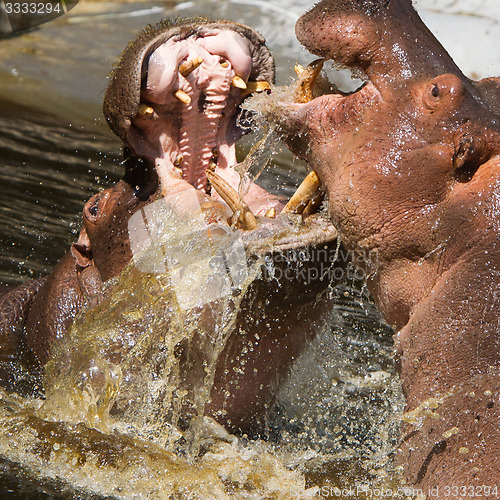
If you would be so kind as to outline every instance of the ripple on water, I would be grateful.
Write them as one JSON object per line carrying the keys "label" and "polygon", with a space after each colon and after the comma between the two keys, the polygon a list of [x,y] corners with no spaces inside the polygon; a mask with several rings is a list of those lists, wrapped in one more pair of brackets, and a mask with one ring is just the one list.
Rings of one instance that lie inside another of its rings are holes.
{"label": "ripple on water", "polygon": [[0,172],[0,219],[2,223],[0,230],[0,283],[14,285],[28,278],[46,274],[67,250],[79,224],[79,218],[85,201],[99,189],[119,179],[119,162],[117,142],[99,130],[91,131],[75,126],[71,128],[67,120],[0,101],[2,112],[0,119],[0,157],[2,161]]}

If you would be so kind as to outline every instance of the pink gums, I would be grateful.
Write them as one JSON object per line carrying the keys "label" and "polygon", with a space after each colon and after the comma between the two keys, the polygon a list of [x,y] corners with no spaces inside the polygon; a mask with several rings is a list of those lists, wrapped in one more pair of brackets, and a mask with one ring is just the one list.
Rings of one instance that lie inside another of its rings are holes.
{"label": "pink gums", "polygon": [[[221,155],[228,154],[234,155],[234,147],[228,147],[226,137],[220,137],[221,134],[227,135],[228,123],[242,99],[241,90],[230,85],[235,74],[246,81],[252,68],[252,62],[250,52],[245,40],[237,33],[224,31],[206,33],[203,37],[179,40],[172,38],[157,49],[150,57],[148,71],[147,87],[142,96],[155,108],[161,118],[162,110],[179,116],[177,140],[170,141],[178,146],[157,152],[160,161],[156,161],[157,166],[161,166],[160,180],[166,180],[175,172],[173,166],[177,159],[182,172],[182,177],[197,189],[204,189],[207,183],[205,171],[209,167],[211,160],[225,166],[235,163],[235,158],[217,158],[217,154]],[[203,60],[201,65],[184,78],[178,71],[179,65],[200,56]],[[183,104],[173,94],[180,89],[191,98],[190,104]],[[219,152],[215,152],[219,145],[224,145]]]}

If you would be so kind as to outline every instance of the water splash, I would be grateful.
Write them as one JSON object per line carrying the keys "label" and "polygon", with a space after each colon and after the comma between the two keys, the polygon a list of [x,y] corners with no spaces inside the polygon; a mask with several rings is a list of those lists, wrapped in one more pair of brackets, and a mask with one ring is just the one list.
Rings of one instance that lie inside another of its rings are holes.
{"label": "water splash", "polygon": [[[180,305],[170,276],[140,273],[132,267],[117,280],[108,284],[110,292],[98,310],[84,312],[75,325],[72,340],[63,341],[54,356],[54,365],[47,373],[47,403],[2,393],[0,403],[0,455],[5,470],[22,471],[23,482],[61,492],[129,498],[135,495],[159,499],[172,494],[180,498],[311,498],[322,485],[337,486],[365,481],[375,485],[384,471],[390,474],[391,427],[388,423],[399,401],[387,337],[377,332],[373,312],[368,315],[338,288],[330,295],[336,302],[335,315],[324,319],[324,332],[309,344],[280,393],[278,403],[268,419],[266,435],[276,441],[238,439],[206,417],[193,417],[188,431],[174,424],[184,410],[201,416],[213,381],[214,363],[227,340],[241,296],[225,297],[213,307],[208,320],[216,324],[206,342],[190,353],[191,360],[204,360],[181,370],[178,355],[188,352],[199,332],[200,320],[208,321],[199,308],[186,312]],[[275,246],[277,233],[297,242],[301,237],[299,226],[292,220],[285,224],[277,220],[272,231],[265,228],[256,236],[259,244],[266,238]],[[263,146],[248,166],[248,178],[258,178],[272,155]],[[274,285],[282,286],[277,263],[268,259],[266,269],[275,273]],[[263,145],[276,147],[274,131],[269,130]],[[299,273],[304,267],[298,258],[289,266]],[[262,329],[272,318],[262,318]],[[205,349],[214,337],[216,346]],[[382,435],[386,431],[388,438],[384,445]]]}
{"label": "water splash", "polygon": [[279,140],[279,135],[273,125],[268,125],[264,128],[263,137],[253,145],[249,153],[244,160],[235,166],[235,170],[240,174],[240,183],[238,191],[241,199],[243,198],[252,184],[258,179],[265,168],[269,165],[272,158],[282,150],[282,144]]}

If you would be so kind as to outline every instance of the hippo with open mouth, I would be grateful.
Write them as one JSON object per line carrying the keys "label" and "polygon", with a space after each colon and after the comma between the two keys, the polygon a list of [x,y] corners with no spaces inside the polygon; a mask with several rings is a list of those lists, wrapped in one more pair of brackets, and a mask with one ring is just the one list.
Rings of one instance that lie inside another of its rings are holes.
{"label": "hippo with open mouth", "polygon": [[[155,302],[170,310],[178,302],[158,292],[160,281],[136,267],[131,229],[152,207],[170,200],[170,216],[201,221],[204,230],[199,233],[209,244],[217,233],[233,231],[244,242],[248,259],[282,256],[271,267],[287,266],[283,256],[291,249],[323,249],[322,259],[298,262],[303,269],[329,264],[337,246],[335,227],[317,212],[323,195],[317,176],[312,172],[288,203],[250,181],[240,195],[240,174],[233,168],[236,164],[235,141],[252,126],[252,115],[239,106],[249,94],[269,90],[274,78],[274,62],[261,36],[250,28],[225,21],[211,22],[197,20],[161,24],[148,28],[126,48],[113,72],[104,100],[103,110],[110,127],[125,143],[125,177],[118,184],[95,195],[83,208],[83,227],[77,240],[44,283],[34,282],[20,287],[3,296],[0,323],[4,359],[12,359],[21,342],[27,345],[35,363],[42,369],[51,361],[44,385],[60,387],[59,373],[67,367],[71,372],[67,377],[94,376],[90,385],[95,389],[96,372],[119,372],[124,396],[108,402],[114,415],[127,413],[130,405],[140,406],[130,394],[138,374],[155,354],[149,349],[136,353],[151,331],[134,321]],[[244,432],[255,428],[272,401],[276,387],[306,343],[323,325],[323,319],[331,308],[331,301],[326,297],[332,274],[320,276],[318,272],[277,279],[258,278],[251,283],[238,306],[210,375],[213,379],[207,401],[195,410],[182,403],[181,419],[200,412],[212,416],[231,430]],[[182,393],[189,399],[191,386],[206,376],[208,360],[203,347],[211,342],[208,332],[218,329],[221,318],[218,301],[195,307],[199,325],[190,338],[177,341],[172,345],[159,340],[158,350],[169,351],[165,358],[179,359],[177,396]],[[95,317],[116,320],[117,329],[93,324]],[[155,329],[168,338],[173,328],[168,321]],[[140,285],[137,289],[123,289],[133,279]],[[125,296],[117,307],[114,301],[124,290]],[[141,295],[145,288],[150,295]]]}
{"label": "hippo with open mouth", "polygon": [[329,211],[343,244],[364,260],[370,278],[367,285],[386,320],[397,330],[396,345],[403,388],[407,398],[406,426],[398,455],[407,482],[443,499],[446,488],[458,487],[458,496],[474,495],[459,488],[477,487],[478,494],[492,499],[498,491],[500,444],[500,346],[498,306],[500,262],[499,234],[500,230],[500,78],[472,81],[465,76],[419,18],[409,0],[324,0],[299,19],[296,26],[297,39],[311,52],[361,74],[366,81],[356,92],[342,93],[319,76],[323,58],[305,70],[303,85],[310,97],[296,102],[271,102],[262,111],[279,126],[291,150],[309,163],[325,185],[329,199]]}

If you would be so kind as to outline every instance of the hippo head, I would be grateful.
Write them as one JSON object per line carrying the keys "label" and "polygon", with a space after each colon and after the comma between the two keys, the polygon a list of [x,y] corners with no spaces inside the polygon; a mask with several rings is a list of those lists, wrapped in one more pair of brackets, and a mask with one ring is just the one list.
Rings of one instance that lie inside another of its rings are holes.
{"label": "hippo head", "polygon": [[[481,192],[498,190],[494,174],[498,169],[500,158],[500,85],[495,78],[474,82],[465,77],[447,53],[422,22],[408,0],[324,0],[298,20],[296,30],[299,40],[313,53],[350,69],[366,81],[356,92],[342,93],[319,76],[322,60],[305,69],[300,77],[301,98],[292,103],[275,101],[268,105],[267,113],[280,127],[287,143],[294,153],[307,160],[323,182],[328,193],[330,213],[344,244],[363,255],[377,255],[377,263],[372,262],[373,277],[370,288],[384,315],[398,329],[407,322],[412,307],[432,285],[437,275],[467,250],[457,232],[468,234],[470,245],[487,234],[484,229],[495,225],[491,220],[495,212],[486,213],[480,206]],[[406,277],[396,279],[392,273],[404,263],[407,270]],[[303,99],[305,86],[311,98]]]}
{"label": "hippo head", "polygon": [[[176,186],[189,184],[199,191],[210,193],[212,186],[207,177],[207,171],[225,180],[233,188],[237,187],[239,176],[233,168],[236,164],[235,143],[250,124],[239,108],[244,98],[252,93],[269,89],[274,77],[274,61],[261,36],[248,27],[224,21],[213,22],[189,20],[175,23],[163,22],[144,31],[128,46],[114,70],[104,100],[103,111],[109,126],[127,145],[128,165],[142,173],[136,186],[150,192],[158,181],[164,195]],[[280,204],[275,198],[253,184],[248,195],[249,205],[260,213]]]}
{"label": "hippo head", "polygon": [[133,214],[145,206],[150,200],[140,200],[131,186],[126,181],[121,181],[112,187],[99,192],[92,197],[85,205],[83,211],[83,227],[76,242],[71,245],[71,252],[76,262],[77,269],[82,270],[95,265],[103,281],[107,281],[121,272],[131,260],[132,256],[129,239],[128,223]]}
{"label": "hippo head", "polygon": [[[274,80],[274,62],[262,36],[249,27],[227,21],[210,22],[199,19],[160,23],[143,31],[125,50],[113,71],[104,99],[103,112],[110,127],[125,143],[125,180],[141,201],[152,200],[173,195],[180,211],[191,213],[184,190],[195,190],[202,208],[211,220],[227,221],[241,229],[251,230],[274,219],[281,211],[307,215],[317,211],[324,195],[317,176],[309,177],[302,189],[286,206],[282,199],[268,192],[250,180],[242,188],[241,177],[247,174],[237,169],[235,142],[253,127],[253,113],[242,109],[241,104],[250,94],[269,91]],[[330,231],[324,241],[332,241]]]}

